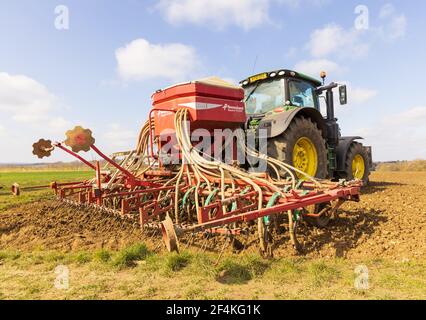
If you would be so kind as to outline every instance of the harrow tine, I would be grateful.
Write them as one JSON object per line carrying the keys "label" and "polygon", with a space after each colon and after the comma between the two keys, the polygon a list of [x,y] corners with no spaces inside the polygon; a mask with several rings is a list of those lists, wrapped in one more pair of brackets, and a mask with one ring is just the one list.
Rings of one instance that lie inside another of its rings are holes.
{"label": "harrow tine", "polygon": [[209,234],[208,232],[206,235],[206,238],[202,246],[201,247],[201,252],[204,253],[206,251],[208,242],[211,236],[210,232]]}
{"label": "harrow tine", "polygon": [[232,240],[232,235],[228,234],[225,236],[225,240],[216,262],[214,265],[214,266],[218,266],[219,263],[221,259],[226,248],[228,248],[228,247]]}
{"label": "harrow tine", "polygon": [[149,240],[152,241],[153,241],[153,240],[157,234],[158,233],[158,229],[154,229],[153,233],[152,234],[152,235]]}
{"label": "harrow tine", "polygon": [[185,249],[188,249],[190,245],[191,245],[194,238],[194,233],[191,233],[190,237],[185,246]]}
{"label": "harrow tine", "polygon": [[160,252],[162,247],[163,247],[165,246],[163,242],[160,241],[156,246],[153,251],[156,252]]}

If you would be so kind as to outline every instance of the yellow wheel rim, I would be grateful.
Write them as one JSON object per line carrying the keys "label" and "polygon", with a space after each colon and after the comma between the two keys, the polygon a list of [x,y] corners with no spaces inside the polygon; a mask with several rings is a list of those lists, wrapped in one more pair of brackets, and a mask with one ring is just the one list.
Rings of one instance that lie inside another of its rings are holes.
{"label": "yellow wheel rim", "polygon": [[365,164],[364,159],[360,154],[356,154],[352,162],[352,174],[354,178],[361,180],[363,179],[365,171]]}
{"label": "yellow wheel rim", "polygon": [[[314,145],[310,139],[306,137],[303,137],[298,140],[294,146],[293,151],[293,166],[309,175],[314,177],[317,173],[318,159],[317,151]],[[303,174],[296,172],[297,177],[300,179],[307,179]]]}

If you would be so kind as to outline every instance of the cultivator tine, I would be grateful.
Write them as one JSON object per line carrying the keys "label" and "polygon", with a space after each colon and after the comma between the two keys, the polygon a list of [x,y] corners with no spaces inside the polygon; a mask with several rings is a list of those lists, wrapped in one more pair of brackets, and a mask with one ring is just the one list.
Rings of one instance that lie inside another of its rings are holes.
{"label": "cultivator tine", "polygon": [[211,233],[205,233],[205,238],[206,236],[205,240],[202,245],[200,249],[200,252],[204,253],[206,251],[208,244],[209,241],[211,237]]}
{"label": "cultivator tine", "polygon": [[187,241],[185,245],[185,249],[188,249],[191,244],[192,244],[194,237],[194,233],[191,233],[189,240]]}
{"label": "cultivator tine", "polygon": [[165,245],[161,242],[158,242],[158,243],[155,247],[153,251],[156,252],[160,252],[162,247]]}
{"label": "cultivator tine", "polygon": [[227,235],[226,234],[224,243],[219,253],[219,255],[214,266],[218,266],[221,259],[226,248],[228,248],[229,245],[232,241],[232,235]]}

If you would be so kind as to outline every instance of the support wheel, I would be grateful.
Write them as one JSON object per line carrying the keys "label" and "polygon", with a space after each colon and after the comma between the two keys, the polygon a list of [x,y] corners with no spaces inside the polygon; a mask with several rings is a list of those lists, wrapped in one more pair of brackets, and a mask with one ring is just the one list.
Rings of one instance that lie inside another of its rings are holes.
{"label": "support wheel", "polygon": [[169,252],[179,252],[179,248],[178,241],[175,229],[173,223],[173,222],[169,216],[167,216],[164,221],[161,222],[161,226],[162,236],[165,243],[166,247]]}

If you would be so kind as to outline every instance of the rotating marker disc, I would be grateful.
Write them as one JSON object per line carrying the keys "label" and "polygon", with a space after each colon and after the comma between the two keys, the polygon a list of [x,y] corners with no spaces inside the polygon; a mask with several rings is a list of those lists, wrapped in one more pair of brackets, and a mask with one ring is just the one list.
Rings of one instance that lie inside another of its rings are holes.
{"label": "rotating marker disc", "polygon": [[48,157],[50,156],[53,149],[53,147],[51,141],[49,140],[40,139],[39,141],[33,144],[33,152],[31,152],[39,158]]}
{"label": "rotating marker disc", "polygon": [[80,126],[76,126],[75,128],[66,132],[67,139],[65,140],[65,144],[70,147],[71,147],[72,151],[77,153],[81,151],[85,151],[85,152],[89,151],[91,146],[95,143],[95,139],[92,136],[92,131],[88,129],[85,129]]}

